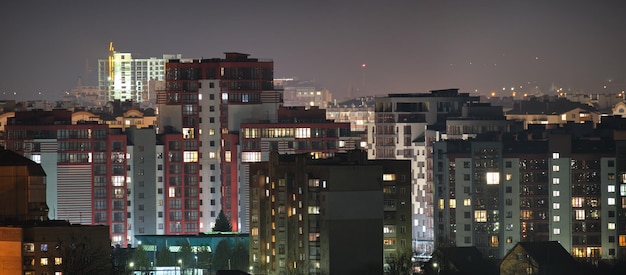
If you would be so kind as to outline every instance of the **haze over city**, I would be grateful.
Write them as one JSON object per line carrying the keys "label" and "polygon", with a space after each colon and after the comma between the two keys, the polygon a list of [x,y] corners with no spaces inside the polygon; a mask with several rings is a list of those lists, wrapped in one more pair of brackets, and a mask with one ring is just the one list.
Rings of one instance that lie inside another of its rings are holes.
{"label": "haze over city", "polygon": [[84,85],[97,85],[97,60],[107,58],[109,42],[113,42],[118,52],[131,52],[137,58],[160,57],[164,54],[182,54],[183,58],[222,57],[224,52],[233,51],[248,53],[255,57],[274,59],[276,77],[293,77],[313,81],[332,92],[338,98],[348,96],[350,89],[359,89],[354,95],[366,95],[409,92],[425,92],[432,89],[459,88],[464,91],[485,94],[513,87],[525,91],[533,87],[544,92],[556,87],[577,92],[615,92],[626,89],[626,51],[622,50],[625,43],[626,18],[623,14],[626,4],[622,1],[330,1],[185,1],[178,3],[167,1],[94,1],[38,1],[34,2],[10,1],[0,12],[2,47],[0,57],[4,63],[1,69],[0,98],[21,100],[34,99],[60,100],[64,91],[75,87],[80,76]]}

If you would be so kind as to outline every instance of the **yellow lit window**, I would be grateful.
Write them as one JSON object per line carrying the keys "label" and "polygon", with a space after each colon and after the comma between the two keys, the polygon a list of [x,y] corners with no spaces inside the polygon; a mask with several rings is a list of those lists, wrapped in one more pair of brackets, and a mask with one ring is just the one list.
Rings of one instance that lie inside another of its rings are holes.
{"label": "yellow lit window", "polygon": [[522,210],[521,213],[521,219],[525,220],[532,219],[533,214],[532,210]]}
{"label": "yellow lit window", "polygon": [[619,235],[619,246],[625,247],[626,245],[626,235]]}
{"label": "yellow lit window", "polygon": [[225,162],[231,162],[231,151],[225,151]]}
{"label": "yellow lit window", "polygon": [[395,181],[396,176],[394,175],[396,174],[383,174],[383,181]]}
{"label": "yellow lit window", "polygon": [[55,257],[55,265],[61,265],[62,263],[62,258],[60,257]]}
{"label": "yellow lit window", "polygon": [[490,238],[490,246],[493,247],[498,247],[499,245],[499,240],[497,235],[492,235]]}
{"label": "yellow lit window", "polygon": [[475,222],[485,222],[487,221],[487,217],[486,210],[475,210],[474,216],[475,220]]}
{"label": "yellow lit window", "polygon": [[43,266],[47,266],[48,264],[48,258],[41,258],[40,261],[40,265]]}
{"label": "yellow lit window", "polygon": [[616,226],[615,223],[611,222],[609,223],[608,224],[608,229],[611,230],[615,230]]}
{"label": "yellow lit window", "polygon": [[438,202],[439,209],[441,210],[445,209],[445,203],[444,199],[439,199]]}
{"label": "yellow lit window", "polygon": [[471,204],[471,199],[467,198],[469,199],[464,199],[464,206],[470,206]]}
{"label": "yellow lit window", "polygon": [[584,220],[585,218],[585,210],[575,210],[575,219],[578,220]]}
{"label": "yellow lit window", "polygon": [[572,200],[572,207],[583,207],[584,203],[584,198],[582,197],[573,197]]}
{"label": "yellow lit window", "polygon": [[450,209],[455,209],[456,207],[456,199],[450,199],[449,203]]}
{"label": "yellow lit window", "polygon": [[511,181],[512,179],[512,174],[506,174],[505,177],[506,181]]}
{"label": "yellow lit window", "polygon": [[184,162],[197,162],[198,160],[198,153],[194,151],[185,151],[184,154]]}

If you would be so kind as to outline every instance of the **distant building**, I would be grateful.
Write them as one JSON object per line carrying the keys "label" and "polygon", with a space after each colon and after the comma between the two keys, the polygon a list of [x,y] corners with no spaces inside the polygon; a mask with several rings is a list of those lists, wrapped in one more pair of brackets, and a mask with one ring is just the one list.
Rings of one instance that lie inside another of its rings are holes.
{"label": "distant building", "polygon": [[383,274],[384,256],[400,247],[410,245],[409,163],[398,161],[367,161],[365,152],[356,150],[327,159],[312,159],[309,154],[291,155],[280,155],[272,152],[269,162],[250,163],[250,188],[250,263],[252,273],[277,273],[300,269],[309,274],[349,274],[357,272],[368,274]]}
{"label": "distant building", "polygon": [[283,90],[284,106],[290,107],[299,106],[309,107],[316,106],[324,110],[332,100],[332,94],[329,90],[320,88],[312,81],[300,81],[291,79],[287,81],[279,81]]}
{"label": "distant building", "polygon": [[120,53],[115,51],[112,42],[109,48],[109,55],[107,59],[102,59],[98,60],[98,86],[100,91],[99,104],[104,104],[105,102],[117,100],[125,101],[129,100],[135,102],[144,103],[147,107],[151,107],[156,101],[157,90],[152,90],[153,86],[148,82],[153,81],[165,81],[166,68],[165,63],[170,59],[180,59],[182,55],[165,55],[161,58],[154,57],[141,59],[133,58],[131,53]]}
{"label": "distant building", "polygon": [[349,122],[351,126],[351,130],[355,132],[361,132],[365,133],[369,124],[374,124],[374,97],[371,96],[367,97],[362,97],[338,102],[335,99],[334,103],[329,104],[326,110],[326,118],[338,122]]}
{"label": "distant building", "polygon": [[507,120],[517,120],[524,121],[525,128],[532,124],[552,124],[561,125],[572,122],[577,123],[592,122],[595,126],[600,120],[600,114],[594,106],[570,101],[564,98],[560,98],[553,100],[548,97],[538,98],[533,97],[528,100],[517,101],[512,109],[506,112],[506,116]]}

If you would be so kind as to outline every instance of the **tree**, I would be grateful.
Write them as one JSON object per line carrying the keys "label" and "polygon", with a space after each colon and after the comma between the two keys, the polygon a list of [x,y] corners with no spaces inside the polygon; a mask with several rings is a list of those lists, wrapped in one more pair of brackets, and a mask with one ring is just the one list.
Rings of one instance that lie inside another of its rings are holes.
{"label": "tree", "polygon": [[229,269],[229,263],[232,252],[231,243],[228,239],[224,239],[219,242],[215,251],[213,254],[213,265],[212,269],[218,270]]}
{"label": "tree", "polygon": [[391,256],[388,262],[390,269],[388,274],[397,275],[407,275],[412,274],[412,251],[410,247],[403,247],[398,251]]}
{"label": "tree", "polygon": [[159,266],[174,266],[176,263],[175,258],[172,252],[170,252],[168,248],[164,245],[157,250],[156,265]]}
{"label": "tree", "polygon": [[213,232],[232,232],[232,227],[230,221],[226,215],[224,214],[223,210],[220,210],[219,214],[215,222],[215,226],[212,228]]}
{"label": "tree", "polygon": [[134,265],[134,269],[142,271],[146,270],[150,270],[151,266],[150,265],[150,261],[147,254],[142,245],[139,245],[134,251],[132,257],[132,261]]}
{"label": "tree", "polygon": [[63,274],[75,274],[79,275],[86,274],[107,274],[111,272],[110,253],[112,251],[98,249],[90,246],[90,241],[85,237],[78,239],[72,235],[69,240],[65,241],[59,240],[56,245],[54,253],[62,259],[60,266]]}
{"label": "tree", "polygon": [[237,269],[243,271],[247,271],[249,264],[249,252],[245,245],[242,241],[238,241],[235,245],[232,252],[231,263],[232,270],[233,269]]}
{"label": "tree", "polygon": [[202,245],[200,249],[199,249],[197,253],[198,261],[198,268],[209,270],[211,269],[212,255],[211,251],[208,249],[208,245]]}
{"label": "tree", "polygon": [[195,259],[194,257],[195,255],[192,250],[190,244],[187,240],[186,240],[179,244],[181,248],[176,256],[176,261],[181,260],[182,262],[182,267],[180,268],[187,267],[193,267],[195,264]]}

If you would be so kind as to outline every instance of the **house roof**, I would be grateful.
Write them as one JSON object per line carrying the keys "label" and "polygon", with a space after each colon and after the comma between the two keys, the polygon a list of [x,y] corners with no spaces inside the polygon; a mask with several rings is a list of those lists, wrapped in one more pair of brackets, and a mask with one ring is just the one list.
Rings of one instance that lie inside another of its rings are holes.
{"label": "house roof", "polygon": [[482,255],[479,250],[475,247],[442,247],[437,249],[446,257],[447,261],[451,263],[461,272],[466,272],[474,270],[478,268],[484,268]]}
{"label": "house roof", "polygon": [[540,266],[553,265],[574,265],[578,262],[563,248],[559,242],[555,241],[545,241],[543,242],[521,242],[517,244],[523,248]]}
{"label": "house roof", "polygon": [[551,101],[543,101],[533,98],[534,99],[521,101],[515,103],[513,109],[509,110],[506,114],[550,114],[559,115],[572,110],[578,108],[582,109],[588,112],[598,112],[595,108],[591,106],[577,102],[573,102],[566,99],[561,98]]}
{"label": "house roof", "polygon": [[9,150],[0,150],[0,166],[27,166],[29,171],[30,176],[46,176],[46,174],[42,167],[37,163],[13,151]]}

